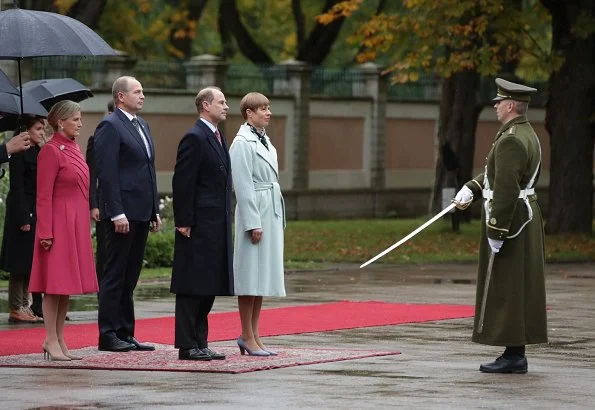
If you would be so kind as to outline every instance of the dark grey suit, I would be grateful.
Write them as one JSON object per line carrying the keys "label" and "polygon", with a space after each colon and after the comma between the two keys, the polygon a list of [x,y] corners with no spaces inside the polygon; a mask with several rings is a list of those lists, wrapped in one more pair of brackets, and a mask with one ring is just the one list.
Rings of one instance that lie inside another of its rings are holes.
{"label": "dark grey suit", "polygon": [[[155,221],[158,210],[158,201],[154,161],[155,151],[148,124],[142,118],[137,117],[149,144],[150,154],[148,154],[142,138],[130,120],[119,108],[105,117],[98,126],[94,134],[94,151],[95,165],[100,188],[98,205],[105,237],[105,249],[106,257],[99,287],[99,307],[98,318],[100,335],[115,332],[121,339],[134,335],[134,316],[133,293],[140,274],[149,228],[149,221]],[[124,213],[130,224],[130,231],[126,234],[116,233],[111,218]]]}

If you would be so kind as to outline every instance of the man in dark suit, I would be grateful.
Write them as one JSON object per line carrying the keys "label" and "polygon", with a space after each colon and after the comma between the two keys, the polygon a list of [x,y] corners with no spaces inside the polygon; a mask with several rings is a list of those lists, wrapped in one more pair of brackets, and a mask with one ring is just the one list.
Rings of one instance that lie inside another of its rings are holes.
{"label": "man in dark suit", "polygon": [[[99,205],[99,190],[94,155],[94,137],[92,134],[88,139],[86,151],[86,161],[89,168],[90,180],[89,196],[90,208],[90,217],[95,221],[96,253],[96,271],[99,284],[101,277],[105,258],[104,241],[104,229],[100,218]],[[114,111],[115,107],[113,99],[110,99],[107,104],[107,115],[111,114]]]}
{"label": "man in dark suit", "polygon": [[231,193],[232,185],[229,153],[225,139],[217,129],[218,124],[226,119],[228,108],[224,95],[217,87],[209,87],[200,91],[194,100],[200,117],[179,143],[173,179],[173,205],[176,230],[173,267],[170,291],[176,294],[175,321],[175,347],[179,349],[179,360],[223,360],[226,356],[214,352],[208,348],[208,316],[217,295],[233,296],[233,278],[231,220]]}
{"label": "man in dark suit", "polygon": [[95,131],[94,147],[96,172],[100,189],[99,196],[99,207],[105,239],[105,260],[99,288],[98,322],[99,326],[99,350],[113,351],[144,350],[154,350],[154,346],[139,343],[134,336],[135,318],[134,314],[133,293],[141,271],[145,247],[149,230],[158,231],[161,223],[158,213],[158,202],[154,161],[155,151],[148,123],[136,115],[143,108],[144,98],[142,84],[133,77],[125,76],[117,79],[112,86],[112,95],[117,109],[102,120]]}

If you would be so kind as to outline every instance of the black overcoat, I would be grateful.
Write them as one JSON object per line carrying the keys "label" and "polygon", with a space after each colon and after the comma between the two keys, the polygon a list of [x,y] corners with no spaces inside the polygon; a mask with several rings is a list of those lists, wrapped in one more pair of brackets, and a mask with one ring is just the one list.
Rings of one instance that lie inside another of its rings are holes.
{"label": "black overcoat", "polygon": [[[7,196],[2,249],[0,253],[0,268],[13,274],[29,276],[31,270],[36,222],[37,157],[39,152],[39,146],[32,146],[29,150],[13,154],[9,160],[10,178],[10,188]],[[22,225],[30,225],[31,229],[27,231],[19,230]]]}
{"label": "black overcoat", "polygon": [[174,217],[176,227],[191,227],[191,238],[184,237],[176,230],[171,286],[171,292],[177,294],[226,296],[233,295],[233,277],[231,219],[231,196],[232,184],[229,153],[225,139],[222,135],[223,147],[219,144],[213,132],[204,122],[199,119],[182,139],[179,144],[172,183]]}

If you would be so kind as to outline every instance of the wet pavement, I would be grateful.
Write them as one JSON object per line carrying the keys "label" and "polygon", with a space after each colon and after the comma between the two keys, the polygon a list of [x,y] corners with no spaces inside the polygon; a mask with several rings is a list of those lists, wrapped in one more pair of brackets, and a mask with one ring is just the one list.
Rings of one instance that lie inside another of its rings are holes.
{"label": "wet pavement", "polygon": [[[592,409],[595,398],[595,264],[549,264],[547,271],[549,345],[528,346],[529,373],[522,375],[499,375],[483,374],[478,371],[479,364],[490,361],[501,353],[502,349],[470,343],[472,318],[265,338],[268,346],[324,347],[402,351],[399,355],[295,367],[233,375],[197,373],[0,368],[2,409],[56,408],[77,409],[110,408],[129,409],[152,408],[274,409],[287,408],[340,409],[378,408],[455,409]],[[353,265],[340,265],[321,271],[289,272],[286,276],[288,298],[266,299],[264,308],[345,300],[374,300],[405,303],[473,304],[475,295],[475,264],[445,264],[441,265],[374,265],[362,270]],[[168,294],[166,284],[155,283],[142,289],[137,296],[137,318],[173,315],[173,299]],[[95,321],[96,313],[94,296],[77,299],[75,307],[86,309],[69,313],[74,323]],[[236,310],[235,298],[217,298],[213,311]],[[7,314],[0,315],[0,329],[15,328],[7,323]],[[1,303],[6,303],[6,293],[0,295]],[[210,346],[226,345],[230,342],[216,342]]]}

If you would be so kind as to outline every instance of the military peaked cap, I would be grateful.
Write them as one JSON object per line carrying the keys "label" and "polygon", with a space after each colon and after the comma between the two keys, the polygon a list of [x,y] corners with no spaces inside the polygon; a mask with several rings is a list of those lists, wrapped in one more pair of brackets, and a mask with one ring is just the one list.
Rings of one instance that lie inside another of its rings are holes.
{"label": "military peaked cap", "polygon": [[529,102],[531,95],[537,92],[537,89],[520,84],[514,83],[500,78],[496,78],[495,82],[497,86],[497,95],[492,101],[499,101],[509,99],[525,102]]}

